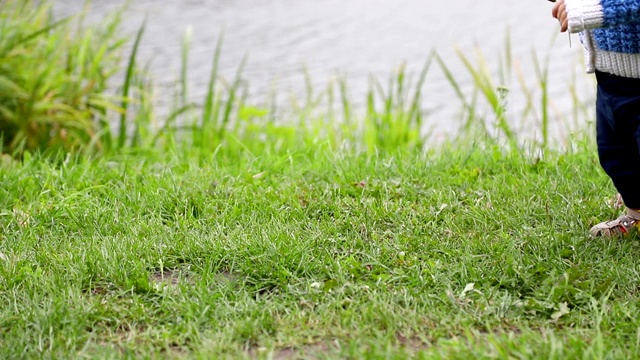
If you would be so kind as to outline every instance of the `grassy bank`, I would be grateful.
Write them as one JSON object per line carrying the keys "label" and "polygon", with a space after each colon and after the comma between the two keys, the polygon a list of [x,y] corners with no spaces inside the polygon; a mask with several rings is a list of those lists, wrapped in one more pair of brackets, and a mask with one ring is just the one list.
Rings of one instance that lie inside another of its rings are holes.
{"label": "grassy bank", "polygon": [[57,166],[28,156],[22,164],[8,162],[0,170],[0,302],[0,340],[3,358],[288,358],[405,358],[408,354],[420,358],[631,358],[639,355],[637,239],[591,240],[585,235],[590,223],[616,214],[605,202],[614,192],[595,164],[588,145],[578,145],[578,150],[534,160],[493,148],[460,147],[433,155],[402,153],[374,156],[358,156],[316,148],[275,155],[238,154],[235,158],[206,158],[182,155],[117,157],[97,160],[68,160]]}

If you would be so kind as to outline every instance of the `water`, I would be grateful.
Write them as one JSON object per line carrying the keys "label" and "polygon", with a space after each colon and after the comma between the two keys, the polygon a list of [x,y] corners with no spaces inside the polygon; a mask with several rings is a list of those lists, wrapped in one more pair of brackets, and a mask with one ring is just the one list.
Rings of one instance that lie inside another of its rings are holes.
{"label": "water", "polygon": [[[193,33],[189,66],[190,97],[196,101],[205,95],[216,39],[224,29],[224,43],[221,61],[221,74],[231,80],[243,57],[248,54],[248,62],[243,76],[250,84],[250,98],[255,102],[265,101],[275,89],[281,101],[304,94],[304,67],[308,70],[317,89],[323,89],[337,73],[347,77],[351,96],[355,104],[363,103],[370,74],[384,81],[397,66],[405,63],[410,73],[418,73],[433,48],[446,59],[463,85],[469,85],[471,81],[455,54],[456,47],[473,56],[475,46],[482,50],[493,70],[498,70],[497,55],[504,47],[506,32],[511,35],[513,56],[521,66],[526,81],[532,83],[535,78],[530,56],[533,50],[541,57],[551,55],[550,75],[552,100],[561,113],[567,111],[571,100],[567,90],[571,74],[578,72],[578,79],[589,79],[581,73],[579,40],[575,37],[571,49],[566,35],[554,37],[559,27],[550,16],[551,6],[548,1],[476,0],[441,1],[385,0],[132,0],[124,22],[124,31],[133,35],[147,16],[147,29],[140,53],[141,59],[151,59],[151,69],[159,90],[157,102],[165,109],[176,89],[175,84],[179,76],[181,47],[185,32],[189,29]],[[433,69],[429,75],[425,93],[425,106],[446,130],[460,106],[443,74]],[[107,11],[121,7],[125,0],[95,1],[88,19],[97,21]],[[74,14],[81,10],[85,0],[55,0],[55,12],[61,15]],[[580,84],[581,92],[589,96],[591,89],[588,80]]]}

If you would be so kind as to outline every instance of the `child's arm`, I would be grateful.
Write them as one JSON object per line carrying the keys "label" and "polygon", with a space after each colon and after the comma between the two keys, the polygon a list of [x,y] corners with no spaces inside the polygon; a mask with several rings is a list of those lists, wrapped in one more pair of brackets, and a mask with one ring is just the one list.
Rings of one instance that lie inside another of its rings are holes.
{"label": "child's arm", "polygon": [[554,11],[557,11],[558,16],[554,15],[561,22],[563,31],[568,30],[573,33],[598,28],[616,26],[636,21],[640,21],[640,0],[559,0],[554,7]]}

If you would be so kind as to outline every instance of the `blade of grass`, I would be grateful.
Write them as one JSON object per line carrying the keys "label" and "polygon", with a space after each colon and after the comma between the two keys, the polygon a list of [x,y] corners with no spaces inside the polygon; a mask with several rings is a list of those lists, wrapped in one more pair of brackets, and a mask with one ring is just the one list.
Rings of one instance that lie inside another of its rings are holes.
{"label": "blade of grass", "polygon": [[[207,93],[205,99],[201,122],[201,130],[207,127],[210,122],[217,123],[218,109],[219,105],[216,96],[216,86],[218,78],[219,61],[221,55],[224,36],[224,31],[221,31],[218,37],[212,61],[212,67],[207,88]],[[196,130],[198,128],[194,126],[194,130],[193,139],[199,139],[198,143],[202,143],[203,141],[204,132]]]}
{"label": "blade of grass", "polygon": [[542,139],[542,143],[541,145],[543,150],[548,147],[549,133],[549,101],[548,80],[548,76],[550,56],[548,55],[545,57],[544,64],[541,64],[535,52],[532,54],[535,71],[541,93],[541,111],[542,116],[541,121]]}
{"label": "blade of grass", "polygon": [[123,111],[120,117],[119,128],[118,149],[123,148],[125,144],[127,135],[127,122],[131,82],[132,82],[137,61],[137,55],[145,29],[147,20],[145,19],[143,22],[136,35],[129,59],[125,76],[124,84],[122,90],[122,102],[121,106]]}
{"label": "blade of grass", "polygon": [[222,140],[227,125],[231,119],[231,114],[236,96],[236,94],[241,84],[242,79],[241,78],[243,71],[248,59],[248,55],[245,55],[242,60],[238,68],[233,82],[228,94],[228,98],[223,112],[223,116],[220,123],[218,124],[217,133],[218,139]]}

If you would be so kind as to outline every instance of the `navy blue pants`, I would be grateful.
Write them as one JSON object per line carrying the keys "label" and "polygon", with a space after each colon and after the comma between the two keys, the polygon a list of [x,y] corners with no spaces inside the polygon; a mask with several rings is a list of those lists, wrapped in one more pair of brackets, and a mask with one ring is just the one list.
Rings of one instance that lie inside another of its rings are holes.
{"label": "navy blue pants", "polygon": [[598,86],[596,106],[597,116],[596,120],[598,153],[601,166],[613,182],[628,208],[640,209],[640,79],[626,78],[596,71]]}

